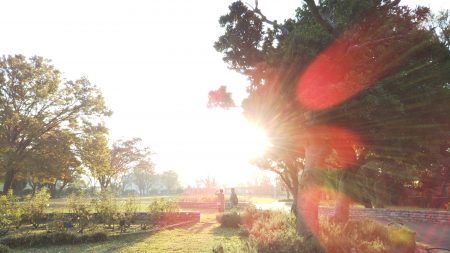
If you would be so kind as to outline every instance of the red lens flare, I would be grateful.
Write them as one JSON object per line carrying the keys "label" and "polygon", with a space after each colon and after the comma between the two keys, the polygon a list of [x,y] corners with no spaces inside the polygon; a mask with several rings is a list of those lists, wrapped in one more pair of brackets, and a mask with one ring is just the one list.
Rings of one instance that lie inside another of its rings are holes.
{"label": "red lens flare", "polygon": [[[369,18],[365,21],[352,27],[344,33],[314,59],[299,78],[297,84],[296,96],[300,104],[310,110],[321,110],[330,108],[344,102],[362,91],[372,84],[388,71],[391,71],[399,64],[394,60],[404,53],[406,49],[401,47],[399,42],[392,44],[394,40],[389,38],[395,38],[399,36],[387,34],[393,30],[380,32],[379,24],[380,20],[375,18]],[[378,43],[369,43],[374,41]]]}
{"label": "red lens flare", "polygon": [[359,136],[351,131],[337,126],[323,125],[319,125],[309,129],[307,134],[309,139],[324,146],[328,151],[326,156],[318,157],[323,160],[314,162],[318,167],[337,168],[348,168],[357,162],[357,158],[355,148],[362,145],[362,142]]}

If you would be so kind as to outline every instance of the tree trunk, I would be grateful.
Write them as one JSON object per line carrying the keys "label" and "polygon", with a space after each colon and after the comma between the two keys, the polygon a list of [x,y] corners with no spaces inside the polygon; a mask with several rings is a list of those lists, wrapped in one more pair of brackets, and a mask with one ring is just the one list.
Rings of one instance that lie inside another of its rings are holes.
{"label": "tree trunk", "polygon": [[384,204],[386,197],[386,184],[383,178],[381,178],[377,180],[374,185],[375,197],[375,208],[384,208]]}
{"label": "tree trunk", "polygon": [[338,223],[346,223],[349,219],[349,215],[350,205],[351,201],[349,197],[347,197],[344,193],[340,192],[339,191],[338,196],[336,203],[334,221]]}
{"label": "tree trunk", "polygon": [[23,191],[27,185],[27,181],[26,180],[22,180],[18,181],[19,180],[13,180],[12,186],[11,187],[13,190],[14,194],[19,195],[23,193]]}
{"label": "tree trunk", "polygon": [[347,186],[347,173],[349,172],[343,172],[343,174],[340,179],[339,182],[338,190],[338,194],[335,207],[335,212],[334,221],[338,223],[345,223],[348,221],[349,217],[349,209],[351,201],[351,199],[347,196],[348,192],[346,188]]}
{"label": "tree trunk", "polygon": [[3,194],[7,194],[8,191],[12,188],[12,184],[14,179],[15,173],[13,168],[9,167],[7,167],[6,170],[6,174],[4,178],[3,193]]}
{"label": "tree trunk", "polygon": [[106,177],[106,176],[102,176],[98,178],[98,179],[100,186],[101,192],[102,192],[106,191],[108,186],[109,186],[110,180],[111,179]]}
{"label": "tree trunk", "polygon": [[297,203],[297,211],[298,213],[296,221],[296,232],[306,240],[311,242],[306,244],[311,246],[311,252],[323,252],[317,239],[319,232],[319,224],[318,213],[320,197],[320,190],[319,188],[322,184],[322,178],[320,169],[323,161],[327,156],[329,152],[328,146],[324,140],[317,136],[312,136],[308,141],[305,151],[305,166],[299,182],[299,187]]}

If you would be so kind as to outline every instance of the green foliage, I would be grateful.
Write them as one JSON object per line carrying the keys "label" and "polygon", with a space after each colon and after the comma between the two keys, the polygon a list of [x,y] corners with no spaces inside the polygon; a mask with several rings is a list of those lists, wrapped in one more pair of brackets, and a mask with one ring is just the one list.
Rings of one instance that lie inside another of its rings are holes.
{"label": "green foliage", "polygon": [[23,213],[23,210],[18,203],[17,198],[13,195],[13,191],[10,189],[6,195],[0,195],[0,235],[5,234],[12,228],[19,228]]}
{"label": "green foliage", "polygon": [[39,226],[40,221],[44,219],[45,217],[45,209],[48,208],[49,204],[50,195],[47,190],[46,188],[42,188],[33,196],[28,194],[25,198],[25,203],[24,207],[25,215],[33,226],[36,228]]}
{"label": "green foliage", "polygon": [[179,210],[179,209],[175,201],[166,199],[164,198],[157,198],[151,202],[148,207],[148,212],[151,213],[155,213],[174,212]]}
{"label": "green foliage", "polygon": [[76,219],[77,219],[79,227],[79,232],[83,232],[84,228],[89,224],[90,214],[90,204],[87,198],[84,194],[80,193],[81,194],[70,194],[67,199],[67,205],[72,213],[74,214]]}
{"label": "green foliage", "polygon": [[123,204],[122,209],[121,207],[122,213],[120,214],[119,221],[119,226],[121,231],[124,232],[130,225],[133,222],[137,212],[138,206],[136,197],[132,196],[129,196]]}
{"label": "green foliage", "polygon": [[10,249],[6,245],[0,244],[0,253],[8,253]]}
{"label": "green foliage", "polygon": [[107,191],[102,191],[97,198],[92,200],[96,213],[100,216],[101,220],[106,224],[110,226],[112,225],[117,217],[118,210],[118,206],[111,193]]}
{"label": "green foliage", "polygon": [[131,215],[131,216],[135,215],[138,209],[138,201],[136,197],[132,196],[131,196],[126,199],[126,200],[123,204],[122,211],[127,215]]}
{"label": "green foliage", "polygon": [[107,234],[103,232],[99,232],[88,234],[84,234],[82,235],[74,233],[66,232],[57,232],[55,233],[44,233],[34,234],[18,235],[6,237],[1,239],[0,243],[8,246],[12,248],[23,247],[29,247],[42,246],[53,245],[74,244],[87,243],[102,242],[107,239]]}
{"label": "green foliage", "polygon": [[167,171],[164,171],[159,177],[160,181],[164,186],[166,190],[167,188],[167,193],[173,194],[177,190],[180,188],[180,184],[179,180],[178,175],[175,171],[171,170]]}
{"label": "green foliage", "polygon": [[52,232],[62,232],[65,230],[64,225],[64,220],[57,216],[54,216],[51,221],[48,221],[46,226],[47,230],[47,232],[51,233]]}
{"label": "green foliage", "polygon": [[146,224],[142,224],[141,227],[146,230],[147,226],[154,226],[160,219],[163,213],[170,212],[175,212],[179,210],[179,209],[175,201],[170,200],[163,198],[157,198],[150,203],[148,207],[149,217],[148,223]]}
{"label": "green foliage", "polygon": [[234,211],[230,211],[232,212],[227,212],[219,214],[216,216],[216,220],[222,225],[220,226],[232,228],[237,228],[242,224],[242,220],[240,214]]}
{"label": "green foliage", "polygon": [[139,190],[139,193],[141,196],[146,195],[149,193],[150,188],[154,174],[154,165],[152,161],[148,158],[145,158],[140,160],[133,169],[133,173],[132,176],[134,178],[134,182],[137,186]]}
{"label": "green foliage", "polygon": [[410,230],[406,227],[399,224],[394,224],[396,225],[388,226],[388,236],[392,246],[397,252],[410,252],[414,250],[416,245],[416,236],[415,232]]}
{"label": "green foliage", "polygon": [[108,146],[107,133],[107,129],[100,125],[96,126],[91,126],[85,129],[84,132],[85,133],[82,139],[80,146],[81,154],[81,158],[84,164],[90,171],[94,178],[98,179],[102,191],[106,190],[110,183],[113,175],[110,168],[110,163],[109,159],[110,155]]}

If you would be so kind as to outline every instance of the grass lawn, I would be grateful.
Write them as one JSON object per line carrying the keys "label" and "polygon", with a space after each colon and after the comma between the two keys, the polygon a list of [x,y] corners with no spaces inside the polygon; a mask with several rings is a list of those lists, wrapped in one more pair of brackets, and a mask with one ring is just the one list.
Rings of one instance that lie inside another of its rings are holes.
{"label": "grass lawn", "polygon": [[166,230],[153,234],[125,235],[100,243],[94,243],[78,245],[50,246],[50,247],[16,249],[10,252],[56,253],[99,252],[148,252],[152,253],[167,252],[184,252],[191,253],[212,252],[212,248],[220,242],[228,252],[239,252],[241,245],[241,240],[236,229],[221,228],[215,221],[215,212],[202,212],[200,223],[190,226],[174,229]]}

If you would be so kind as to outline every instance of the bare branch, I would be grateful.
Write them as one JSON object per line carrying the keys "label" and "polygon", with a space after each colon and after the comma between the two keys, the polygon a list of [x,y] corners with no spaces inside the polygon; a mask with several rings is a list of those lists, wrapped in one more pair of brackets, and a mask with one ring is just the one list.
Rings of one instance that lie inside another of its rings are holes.
{"label": "bare branch", "polygon": [[267,19],[267,18],[261,11],[258,7],[258,0],[255,0],[255,7],[251,6],[250,4],[246,3],[253,11],[255,13],[259,15],[262,21],[274,27],[279,27],[283,35],[287,35],[289,32],[285,27],[281,26],[280,26],[275,22],[277,21],[272,21]]}

